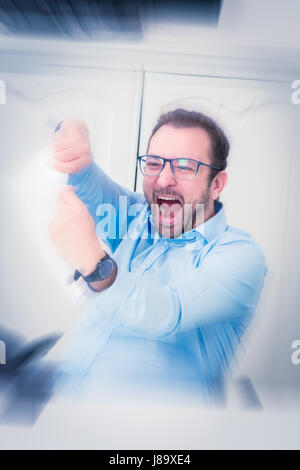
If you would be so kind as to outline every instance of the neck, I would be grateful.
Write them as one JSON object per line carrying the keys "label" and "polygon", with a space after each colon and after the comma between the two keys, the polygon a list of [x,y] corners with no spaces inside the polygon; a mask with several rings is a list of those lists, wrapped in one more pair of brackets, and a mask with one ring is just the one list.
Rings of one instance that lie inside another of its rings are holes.
{"label": "neck", "polygon": [[[209,204],[204,204],[204,209],[203,222],[205,222],[209,219],[213,217],[215,214],[215,208],[216,204],[214,203],[217,202],[213,200],[208,203]],[[196,217],[193,222],[193,228],[195,228],[198,224],[199,226],[199,220],[197,224],[197,217]]]}
{"label": "neck", "polygon": [[215,204],[216,206],[214,199],[204,211],[204,222],[206,221],[215,215]]}

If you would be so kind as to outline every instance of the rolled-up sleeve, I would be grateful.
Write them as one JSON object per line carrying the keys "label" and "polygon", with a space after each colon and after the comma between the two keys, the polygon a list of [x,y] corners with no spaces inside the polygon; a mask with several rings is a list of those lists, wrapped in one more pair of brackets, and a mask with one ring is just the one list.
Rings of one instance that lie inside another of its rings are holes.
{"label": "rolled-up sleeve", "polygon": [[[126,200],[125,204],[126,209],[137,203],[142,203],[144,199],[142,194],[131,191],[124,187],[115,183],[96,163],[92,162],[89,165],[76,173],[69,175],[68,184],[73,186],[76,194],[87,207],[96,224],[100,226],[99,221],[102,215],[106,215],[112,226],[108,228],[107,232],[103,232],[98,228],[97,233],[110,247],[114,251],[119,243],[123,232],[127,226],[127,212],[126,219],[122,216],[121,222],[119,208],[121,197]],[[112,211],[115,217],[111,217]],[[115,235],[110,236],[111,232]],[[106,211],[109,207],[110,211]]]}

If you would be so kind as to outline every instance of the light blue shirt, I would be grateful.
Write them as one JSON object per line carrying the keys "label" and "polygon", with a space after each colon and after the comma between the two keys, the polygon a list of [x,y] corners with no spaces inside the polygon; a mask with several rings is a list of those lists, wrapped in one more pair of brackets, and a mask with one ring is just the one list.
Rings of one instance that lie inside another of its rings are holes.
{"label": "light blue shirt", "polygon": [[[76,193],[86,205],[95,222],[98,236],[109,246],[118,265],[118,273],[115,283],[105,291],[90,298],[80,320],[75,328],[71,343],[65,355],[64,370],[69,372],[73,388],[84,382],[103,385],[109,382],[138,383],[190,389],[206,389],[211,393],[222,386],[226,372],[257,305],[266,273],[265,259],[260,248],[247,232],[232,227],[227,224],[222,203],[217,201],[215,215],[204,223],[174,239],[163,238],[156,232],[147,203],[143,194],[133,192],[114,183],[94,162],[69,178],[69,184],[73,185]],[[127,196],[128,217],[124,217],[120,206],[125,200]],[[109,204],[116,208],[115,215],[105,211]]]}

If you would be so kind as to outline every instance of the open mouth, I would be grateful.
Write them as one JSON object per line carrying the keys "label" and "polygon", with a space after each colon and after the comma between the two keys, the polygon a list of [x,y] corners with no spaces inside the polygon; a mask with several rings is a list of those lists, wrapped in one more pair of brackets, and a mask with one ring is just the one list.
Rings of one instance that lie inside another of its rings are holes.
{"label": "open mouth", "polygon": [[160,223],[169,225],[173,224],[179,215],[182,216],[182,210],[183,204],[180,198],[176,196],[164,196],[160,195],[155,198],[158,208],[158,214]]}

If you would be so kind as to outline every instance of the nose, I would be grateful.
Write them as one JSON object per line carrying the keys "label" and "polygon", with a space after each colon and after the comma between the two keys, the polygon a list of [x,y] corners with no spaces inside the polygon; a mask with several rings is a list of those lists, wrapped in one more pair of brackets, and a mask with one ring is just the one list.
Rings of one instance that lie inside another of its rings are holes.
{"label": "nose", "polygon": [[165,187],[172,186],[176,184],[176,179],[173,174],[171,168],[170,162],[166,161],[163,169],[157,179],[157,182],[160,187]]}

